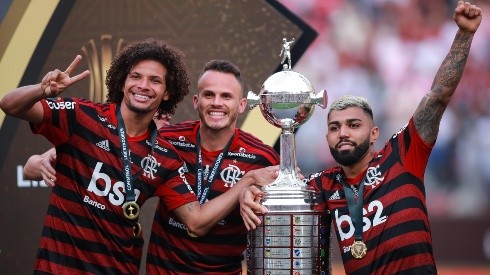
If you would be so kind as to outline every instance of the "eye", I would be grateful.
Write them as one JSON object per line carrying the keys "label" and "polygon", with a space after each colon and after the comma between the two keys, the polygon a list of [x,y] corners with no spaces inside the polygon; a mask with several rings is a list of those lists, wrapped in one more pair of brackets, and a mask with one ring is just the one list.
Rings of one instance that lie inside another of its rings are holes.
{"label": "eye", "polygon": [[203,97],[208,98],[212,98],[213,97],[213,93],[209,92],[204,92],[203,95]]}
{"label": "eye", "polygon": [[133,73],[128,76],[132,79],[139,79],[140,77],[140,75],[138,74]]}
{"label": "eye", "polygon": [[331,125],[328,127],[328,131],[333,132],[338,130],[339,129],[338,125]]}

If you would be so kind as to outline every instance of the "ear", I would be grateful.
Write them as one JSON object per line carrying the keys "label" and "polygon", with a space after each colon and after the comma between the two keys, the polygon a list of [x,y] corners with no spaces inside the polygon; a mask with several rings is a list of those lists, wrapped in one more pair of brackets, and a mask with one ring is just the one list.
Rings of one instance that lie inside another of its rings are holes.
{"label": "ear", "polygon": [[241,98],[239,102],[239,109],[238,111],[240,114],[244,112],[247,106],[247,102],[248,102],[246,98]]}
{"label": "ear", "polygon": [[373,144],[376,142],[379,137],[379,128],[377,126],[373,126],[372,130],[371,128],[370,139],[370,143]]}
{"label": "ear", "polygon": [[169,90],[165,90],[163,96],[163,101],[167,101],[169,99],[170,95],[171,94],[167,91]]}
{"label": "ear", "polygon": [[199,96],[195,95],[193,97],[193,105],[195,110],[198,110],[198,97]]}

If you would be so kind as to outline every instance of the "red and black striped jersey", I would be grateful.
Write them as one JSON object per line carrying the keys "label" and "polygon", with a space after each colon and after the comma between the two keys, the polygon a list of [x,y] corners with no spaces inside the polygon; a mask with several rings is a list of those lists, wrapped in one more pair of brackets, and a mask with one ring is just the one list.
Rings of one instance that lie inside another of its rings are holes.
{"label": "red and black striped jersey", "polygon": [[[211,229],[206,236],[194,238],[188,235],[185,226],[165,205],[160,202],[157,208],[153,224],[146,262],[148,274],[189,274],[193,273],[206,274],[239,274],[241,267],[242,252],[246,249],[247,232],[237,207],[224,219]],[[236,129],[235,134],[227,154],[223,155],[223,160],[216,176],[207,199],[210,200],[222,194],[234,186],[246,172],[255,169],[279,164],[278,154],[270,147],[249,133]],[[166,127],[162,127],[160,131],[178,151],[182,158],[187,164],[189,171],[189,182],[193,189],[196,189],[197,156],[196,138],[201,122],[193,121],[176,124]],[[203,161],[204,179],[212,168],[215,160],[221,152],[211,152],[201,149]]]}
{"label": "red and black striped jersey", "polygon": [[424,181],[425,170],[432,147],[424,143],[415,129],[413,118],[406,126],[392,137],[370,163],[368,169],[358,177],[346,181],[358,191],[360,181],[364,183],[363,202],[363,240],[367,247],[367,255],[361,259],[357,259],[352,256],[350,248],[354,241],[354,227],[349,212],[343,186],[338,177],[341,172],[341,167],[333,168],[311,176],[310,184],[322,192],[322,199],[326,201],[326,205],[330,212],[335,229],[346,274],[437,274],[433,255],[432,242],[426,204]]}
{"label": "red and black striped jersey", "polygon": [[[52,191],[43,229],[35,267],[36,272],[55,274],[137,274],[142,256],[143,241],[141,236],[134,236],[133,229],[134,223],[124,217],[122,207],[125,200],[125,189],[121,149],[114,104],[96,104],[87,100],[72,98],[55,98],[41,101],[44,111],[44,120],[38,125],[31,124],[32,131],[46,137],[56,148],[57,157],[56,161],[57,181]],[[195,201],[195,195],[190,192],[184,178],[185,165],[173,146],[158,135],[153,154],[151,154],[150,134],[149,132],[137,137],[127,137],[131,163],[131,172],[134,176],[134,189],[138,205],[142,205],[147,199],[157,193],[163,194],[165,205],[177,207],[186,200]]]}

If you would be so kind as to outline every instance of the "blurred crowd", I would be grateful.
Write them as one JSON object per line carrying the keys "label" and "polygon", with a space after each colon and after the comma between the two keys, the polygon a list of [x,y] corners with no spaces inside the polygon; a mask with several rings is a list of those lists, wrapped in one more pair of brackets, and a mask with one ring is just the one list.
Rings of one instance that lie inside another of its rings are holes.
{"label": "blurred crowd", "polygon": [[[349,94],[364,96],[371,102],[381,134],[377,148],[381,148],[390,137],[407,123],[424,94],[429,90],[437,70],[447,53],[457,29],[452,17],[457,0],[281,0],[283,4],[317,31],[319,35],[293,68],[310,80],[317,91],[327,89],[330,101],[342,95]],[[490,25],[486,16],[490,14],[490,1],[472,1],[482,8],[483,20],[474,40],[464,75],[449,107],[445,112],[437,141],[432,153],[426,173],[427,202],[430,216],[435,217],[481,218],[489,213],[490,199]],[[304,174],[319,171],[334,164],[325,141],[327,111],[317,107],[310,120],[297,131],[296,140],[298,164]]]}

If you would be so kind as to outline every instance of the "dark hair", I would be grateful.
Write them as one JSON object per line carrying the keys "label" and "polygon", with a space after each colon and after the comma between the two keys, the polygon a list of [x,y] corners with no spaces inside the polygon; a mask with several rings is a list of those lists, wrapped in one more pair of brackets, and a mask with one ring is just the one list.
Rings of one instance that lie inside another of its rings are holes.
{"label": "dark hair", "polygon": [[199,75],[198,79],[200,79],[206,71],[212,70],[213,71],[217,71],[223,73],[228,73],[233,74],[239,83],[243,91],[243,80],[242,78],[240,69],[230,61],[221,59],[215,59],[206,63],[203,67],[200,74]]}
{"label": "dark hair", "polygon": [[151,38],[141,41],[133,42],[125,47],[120,51],[112,62],[107,74],[105,82],[108,88],[107,102],[120,104],[124,96],[123,89],[125,81],[132,67],[137,63],[144,60],[151,60],[159,62],[167,69],[167,73],[165,81],[166,88],[170,98],[166,101],[162,101],[158,109],[157,114],[174,114],[176,106],[189,92],[189,87],[190,83],[187,72],[187,69],[183,61],[184,54],[179,50],[167,44],[163,41]]}

